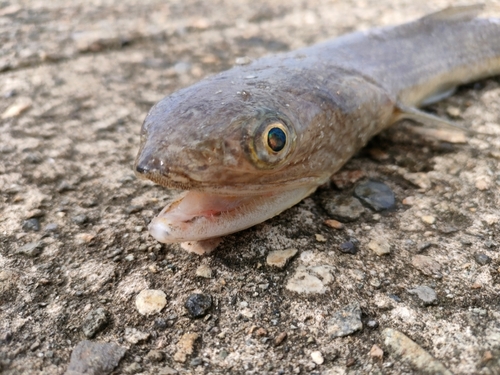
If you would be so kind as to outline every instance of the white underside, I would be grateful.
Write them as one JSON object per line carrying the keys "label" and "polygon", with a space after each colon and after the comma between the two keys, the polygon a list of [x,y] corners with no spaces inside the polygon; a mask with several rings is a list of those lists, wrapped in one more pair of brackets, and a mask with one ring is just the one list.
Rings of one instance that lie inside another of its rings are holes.
{"label": "white underside", "polygon": [[191,241],[199,241],[222,236],[245,229],[262,222],[277,215],[286,209],[296,204],[313,192],[317,186],[305,186],[294,190],[282,191],[258,196],[238,197],[226,197],[207,194],[200,192],[188,192],[166,207],[149,225],[149,231],[154,238],[163,243],[173,243]]}

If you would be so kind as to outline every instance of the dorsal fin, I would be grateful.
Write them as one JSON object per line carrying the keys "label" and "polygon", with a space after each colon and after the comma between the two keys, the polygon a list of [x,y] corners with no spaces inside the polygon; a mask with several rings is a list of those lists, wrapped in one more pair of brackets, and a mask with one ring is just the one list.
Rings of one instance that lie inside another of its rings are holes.
{"label": "dorsal fin", "polygon": [[425,16],[420,19],[423,21],[429,21],[436,22],[434,21],[454,22],[471,20],[477,17],[484,9],[484,4],[473,4],[475,5],[456,6],[452,6],[447,8]]}

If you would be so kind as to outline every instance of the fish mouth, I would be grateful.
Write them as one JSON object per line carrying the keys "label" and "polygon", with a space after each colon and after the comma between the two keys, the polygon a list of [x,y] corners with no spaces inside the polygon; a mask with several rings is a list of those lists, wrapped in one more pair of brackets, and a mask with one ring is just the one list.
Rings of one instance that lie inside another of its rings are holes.
{"label": "fish mouth", "polygon": [[203,191],[191,190],[183,193],[164,208],[157,217],[152,220],[149,226],[150,234],[158,241],[164,243],[174,243],[190,241],[199,241],[222,236],[243,230],[273,217],[290,207],[296,204],[315,190],[317,186],[302,186],[298,188],[282,191],[267,191],[263,193],[253,194],[226,195]]}

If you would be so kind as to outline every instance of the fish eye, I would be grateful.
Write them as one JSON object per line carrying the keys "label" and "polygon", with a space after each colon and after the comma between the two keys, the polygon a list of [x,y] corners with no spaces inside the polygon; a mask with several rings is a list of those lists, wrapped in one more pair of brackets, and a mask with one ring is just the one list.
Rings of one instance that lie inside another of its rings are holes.
{"label": "fish eye", "polygon": [[249,140],[245,146],[248,152],[248,155],[254,164],[261,169],[270,169],[278,166],[286,162],[289,156],[295,148],[296,134],[294,129],[289,120],[285,115],[275,112],[270,113],[266,113],[260,120],[255,123],[255,127],[250,128]]}
{"label": "fish eye", "polygon": [[287,140],[287,136],[284,128],[281,123],[271,123],[264,134],[268,133],[267,134],[267,144],[271,151],[278,153],[283,150],[286,144]]}

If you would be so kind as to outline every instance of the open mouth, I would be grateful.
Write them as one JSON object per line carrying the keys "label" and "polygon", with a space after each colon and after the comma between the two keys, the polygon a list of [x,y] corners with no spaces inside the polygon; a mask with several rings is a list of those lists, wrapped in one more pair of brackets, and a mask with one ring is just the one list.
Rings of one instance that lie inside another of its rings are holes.
{"label": "open mouth", "polygon": [[278,214],[297,203],[314,191],[315,187],[301,187],[297,189],[277,192],[268,192],[257,195],[221,195],[199,191],[188,191],[182,194],[175,200],[164,208],[157,217],[153,219],[149,227],[149,231],[154,238],[163,243],[172,243],[190,241],[199,241],[222,236],[242,230],[264,221]]}

